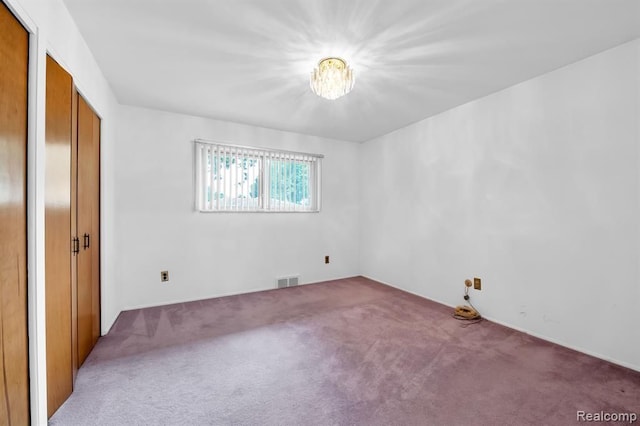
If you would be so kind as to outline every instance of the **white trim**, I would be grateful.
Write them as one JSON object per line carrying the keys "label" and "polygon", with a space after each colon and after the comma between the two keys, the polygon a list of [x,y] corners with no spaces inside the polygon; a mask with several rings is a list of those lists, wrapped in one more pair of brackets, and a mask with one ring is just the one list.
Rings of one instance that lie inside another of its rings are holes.
{"label": "white trim", "polygon": [[35,425],[47,425],[47,419],[46,324],[45,265],[45,159],[45,109],[46,53],[42,46],[43,36],[39,31],[30,37],[29,125],[29,133],[27,169],[28,181],[27,197],[29,205],[28,213],[29,281],[29,305],[32,312],[29,319],[30,337],[33,346],[30,351],[31,403],[31,423]]}
{"label": "white trim", "polygon": [[118,317],[122,311],[118,311],[110,320],[108,323],[101,323],[101,336],[103,336],[107,335],[115,323]]}
{"label": "white trim", "polygon": [[[177,299],[172,301],[157,303],[148,303],[128,306],[122,309],[120,313],[116,315],[116,319],[122,312],[140,309],[159,307],[183,303],[188,303],[220,298],[224,297],[240,295],[266,291],[275,291],[282,290],[270,285],[269,287],[255,287],[255,288],[243,291],[228,292],[209,295],[193,298]],[[350,275],[350,276],[327,279],[326,280],[310,282],[306,283],[300,282],[296,287],[319,284],[341,280],[355,278],[362,275]]]}
{"label": "white trim", "polygon": [[612,358],[594,351],[588,350],[578,346],[571,345],[556,339],[537,333],[528,331],[524,329],[496,319],[492,317],[488,317],[483,315],[483,317],[490,321],[511,329],[521,332],[551,343],[597,358],[632,370],[640,372],[640,366],[632,364]]}
{"label": "white trim", "polygon": [[198,138],[193,141],[198,144],[216,145],[217,146],[222,145],[233,148],[246,149],[254,151],[258,151],[262,150],[275,153],[286,154],[300,155],[317,158],[324,158],[324,155],[320,154],[316,154],[304,152],[293,151],[263,147],[252,146],[232,144],[227,142],[211,140],[207,139]]}
{"label": "white trim", "polygon": [[2,0],[18,20],[25,28],[29,33],[37,36],[38,28],[35,22],[27,12],[20,4],[17,0]]}
{"label": "white trim", "polygon": [[120,313],[127,311],[133,310],[150,308],[185,303],[195,302],[224,297],[240,295],[272,290],[279,290],[271,285],[270,287],[256,287],[245,291],[220,293],[216,294],[206,295],[200,297],[180,299],[168,302],[156,303],[148,303],[124,307]]}
{"label": "white trim", "polygon": [[[108,298],[107,291],[107,258],[106,260],[108,237],[105,228],[107,212],[105,199],[107,194],[106,175],[106,163],[105,159],[106,155],[105,140],[104,134],[107,127],[105,124],[108,120],[100,118],[99,164],[99,239],[100,243],[99,247],[100,253],[99,266],[100,264],[100,275],[99,279],[100,287],[100,336],[104,336],[108,331],[115,321],[117,315],[111,320],[107,328],[105,320],[106,315],[105,302]],[[99,118],[101,116],[96,112]]]}
{"label": "white trim", "polygon": [[290,210],[200,210],[196,208],[196,213],[212,214],[235,213],[252,213],[263,214],[261,213],[270,214],[275,214],[282,213],[286,214],[293,213],[320,213],[320,209],[308,210],[296,210],[298,211]]}
{"label": "white trim", "polygon": [[[540,339],[593,357],[614,364],[636,371],[640,372],[640,366],[631,364],[627,362],[621,361],[593,351],[582,348],[578,346],[571,345],[553,338],[518,327],[508,323],[483,314],[482,317],[492,322],[511,329]],[[455,306],[435,299],[429,298],[425,296],[382,281],[363,275],[361,275],[365,278],[388,286],[393,288],[442,305],[453,308]]]}
{"label": "white trim", "polygon": [[322,179],[322,160],[320,159],[316,162],[315,177],[314,175],[316,190],[316,196],[314,200],[315,205],[314,207],[316,212],[320,212],[322,203],[322,187],[321,183]]}

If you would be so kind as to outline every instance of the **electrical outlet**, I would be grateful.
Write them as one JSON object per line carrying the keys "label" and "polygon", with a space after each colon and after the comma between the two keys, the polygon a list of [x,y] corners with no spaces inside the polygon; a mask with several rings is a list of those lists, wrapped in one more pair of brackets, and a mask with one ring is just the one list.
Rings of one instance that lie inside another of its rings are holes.
{"label": "electrical outlet", "polygon": [[168,282],[169,280],[169,272],[167,271],[161,271],[161,282]]}
{"label": "electrical outlet", "polygon": [[329,264],[330,262],[330,256],[326,255],[325,258],[325,264]]}
{"label": "electrical outlet", "polygon": [[476,277],[474,277],[473,284],[475,290],[481,290],[481,279]]}

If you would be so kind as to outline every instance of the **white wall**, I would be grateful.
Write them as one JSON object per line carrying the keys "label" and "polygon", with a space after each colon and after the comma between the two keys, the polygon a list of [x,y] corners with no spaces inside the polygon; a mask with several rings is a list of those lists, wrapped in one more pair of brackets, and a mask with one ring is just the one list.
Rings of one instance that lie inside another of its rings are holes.
{"label": "white wall", "polygon": [[[117,219],[113,231],[118,243],[116,280],[123,309],[162,304],[274,288],[276,277],[299,274],[303,283],[353,276],[359,274],[358,229],[358,144],[320,138],[232,123],[132,107],[119,108],[119,127],[114,164]],[[194,208],[193,141],[196,137],[231,143],[324,154],[323,167],[322,211],[318,213],[249,213],[239,214],[217,213],[197,213]],[[170,282],[160,283],[161,270],[169,270]],[[324,265],[324,255],[331,255],[331,264]]]}
{"label": "white wall", "polygon": [[[31,34],[30,39],[29,127],[28,154],[28,282],[31,406],[31,419],[33,424],[46,424],[46,355],[44,255],[44,192],[45,61],[47,52],[62,65],[72,75],[79,90],[102,118],[102,161],[112,162],[111,149],[115,131],[115,113],[117,103],[111,90],[66,8],[62,0],[4,0]],[[111,281],[113,264],[110,260],[113,240],[108,236],[102,240],[102,323],[109,323],[120,312]],[[103,227],[108,229],[113,219],[112,211],[107,207],[112,196],[110,183],[112,178],[107,168],[102,173],[103,209],[102,213]]]}
{"label": "white wall", "polygon": [[639,262],[639,203],[640,39],[425,120],[361,145],[361,272],[367,276],[450,305],[462,304],[464,278],[483,277],[483,290],[472,292],[472,302],[485,316],[518,329],[640,370],[640,334],[637,330],[638,303],[640,299]]}

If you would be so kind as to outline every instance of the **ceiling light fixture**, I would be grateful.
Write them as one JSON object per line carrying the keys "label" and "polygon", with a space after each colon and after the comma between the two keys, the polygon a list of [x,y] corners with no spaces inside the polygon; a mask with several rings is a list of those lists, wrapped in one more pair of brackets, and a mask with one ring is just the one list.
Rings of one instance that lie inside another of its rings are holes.
{"label": "ceiling light fixture", "polygon": [[349,93],[352,89],[354,85],[354,76],[352,70],[343,59],[335,57],[329,57],[319,61],[318,65],[311,74],[310,81],[310,85],[313,92],[317,95],[330,100],[334,100]]}

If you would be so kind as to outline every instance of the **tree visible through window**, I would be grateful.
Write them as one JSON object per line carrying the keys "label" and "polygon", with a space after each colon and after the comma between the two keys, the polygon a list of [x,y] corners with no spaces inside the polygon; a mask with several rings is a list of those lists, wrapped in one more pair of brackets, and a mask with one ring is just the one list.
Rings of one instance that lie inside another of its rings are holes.
{"label": "tree visible through window", "polygon": [[196,141],[196,197],[198,211],[271,211],[300,212],[319,211],[320,162],[322,157],[318,155],[266,149],[242,147],[201,141]]}

